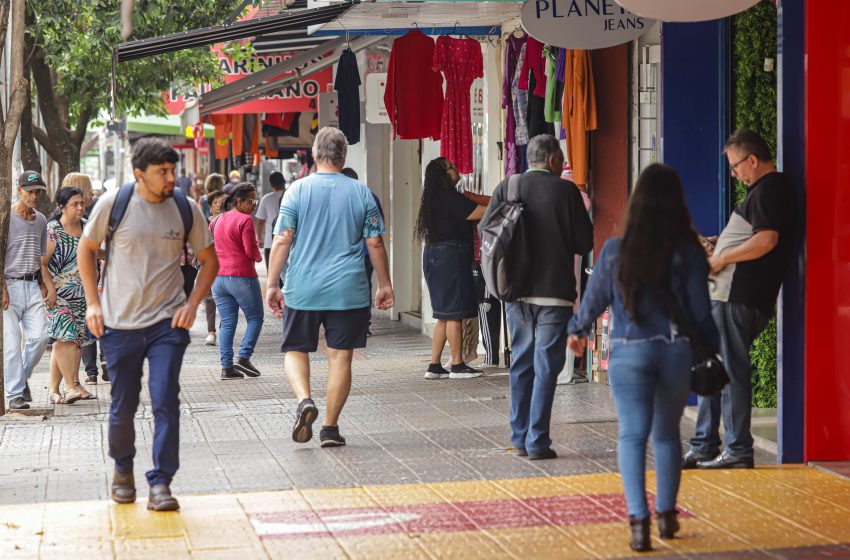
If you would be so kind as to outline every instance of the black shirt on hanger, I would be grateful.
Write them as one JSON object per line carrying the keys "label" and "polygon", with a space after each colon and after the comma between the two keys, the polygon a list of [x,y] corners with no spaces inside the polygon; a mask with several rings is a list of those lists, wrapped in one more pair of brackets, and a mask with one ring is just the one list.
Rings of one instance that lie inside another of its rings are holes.
{"label": "black shirt on hanger", "polygon": [[361,83],[359,70],[356,61],[356,55],[348,48],[342,52],[339,60],[334,88],[338,92],[339,128],[345,135],[350,146],[360,141],[360,102],[359,87]]}

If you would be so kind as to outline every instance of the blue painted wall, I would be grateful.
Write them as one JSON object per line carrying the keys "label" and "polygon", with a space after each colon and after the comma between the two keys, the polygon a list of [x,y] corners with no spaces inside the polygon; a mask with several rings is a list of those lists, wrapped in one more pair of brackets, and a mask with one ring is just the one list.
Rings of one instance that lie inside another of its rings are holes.
{"label": "blue painted wall", "polygon": [[663,144],[663,162],[675,168],[682,178],[690,211],[698,231],[706,236],[718,234],[727,221],[729,209],[728,196],[729,180],[724,157],[720,154],[729,129],[729,100],[728,21],[721,20],[696,23],[665,23],[662,28],[661,109],[660,127]]}

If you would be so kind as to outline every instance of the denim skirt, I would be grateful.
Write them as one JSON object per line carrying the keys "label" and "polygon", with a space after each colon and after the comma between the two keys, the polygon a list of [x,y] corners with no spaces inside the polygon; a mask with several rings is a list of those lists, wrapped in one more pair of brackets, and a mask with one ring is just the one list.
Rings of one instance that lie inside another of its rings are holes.
{"label": "denim skirt", "polygon": [[478,316],[476,291],[472,270],[472,244],[458,241],[445,241],[426,245],[423,258],[423,269],[431,301],[434,318],[440,320],[460,320]]}

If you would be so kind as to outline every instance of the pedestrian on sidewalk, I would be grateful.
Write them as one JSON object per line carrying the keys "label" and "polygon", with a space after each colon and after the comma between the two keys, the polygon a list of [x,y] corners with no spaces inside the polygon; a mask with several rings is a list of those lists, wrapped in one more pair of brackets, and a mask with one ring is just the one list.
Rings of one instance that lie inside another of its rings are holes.
{"label": "pedestrian on sidewalk", "polygon": [[256,227],[257,239],[259,246],[263,251],[263,255],[267,271],[269,266],[269,258],[273,237],[273,230],[280,210],[280,206],[285,187],[285,180],[282,172],[274,171],[269,176],[269,183],[272,188],[272,192],[264,195],[260,202],[256,215]]}
{"label": "pedestrian on sidewalk", "polygon": [[212,193],[219,191],[223,193],[223,187],[225,183],[224,176],[217,173],[213,173],[208,175],[204,183],[204,190],[205,194],[200,198],[200,205],[207,220],[211,218]]}
{"label": "pedestrian on sidewalk", "polygon": [[567,324],[572,314],[572,307],[577,295],[573,271],[574,256],[589,251],[593,242],[593,229],[578,189],[573,183],[560,178],[564,160],[559,141],[551,135],[543,134],[530,139],[527,148],[528,172],[501,182],[495,191],[488,209],[488,218],[507,197],[509,180],[518,181],[519,198],[525,205],[524,217],[530,262],[535,264],[528,272],[528,288],[525,296],[505,304],[512,345],[513,358],[510,368],[510,408],[511,440],[517,454],[533,460],[555,458],[558,454],[551,448],[550,421],[557,378],[566,361]]}
{"label": "pedestrian on sidewalk", "polygon": [[[216,330],[216,304],[211,291],[204,299],[204,305],[208,334],[205,340],[206,346],[215,346],[217,341]],[[206,195],[210,208],[209,222],[221,213],[221,207],[227,195],[220,189],[212,191]],[[220,176],[223,182],[223,177]]]}
{"label": "pedestrian on sidewalk", "polygon": [[[746,129],[735,132],[726,142],[725,151],[732,175],[746,185],[747,193],[743,203],[735,209],[719,237],[707,241],[705,246],[711,271],[709,286],[713,316],[720,333],[720,350],[730,381],[720,394],[708,397],[700,397],[696,430],[684,459],[684,468],[718,469],[727,468],[754,468],[753,438],[751,432],[752,390],[752,366],[749,353],[751,345],[769,323],[784,276],[794,250],[798,202],[791,182],[785,174],[777,171],[765,140],[755,132]],[[725,449],[720,453],[719,423],[722,416],[724,426]]]}
{"label": "pedestrian on sidewalk", "polygon": [[[159,139],[147,138],[135,142],[132,159],[135,182],[105,194],[93,211],[78,248],[78,263],[87,301],[86,322],[92,334],[101,339],[112,379],[109,425],[109,455],[116,461],[112,485],[112,499],[118,503],[133,503],[136,497],[133,469],[135,450],[134,418],[139,404],[144,360],[148,360],[148,385],[154,419],[153,467],[147,474],[150,491],[147,508],[158,511],[171,511],[179,508],[178,502],[171,494],[170,485],[179,465],[179,375],[183,357],[200,301],[208,292],[218,270],[218,263],[207,224],[199,207],[175,187],[175,168],[180,156],[169,144]],[[188,299],[184,293],[180,257],[187,240],[194,247],[201,266],[194,289]],[[103,299],[98,292],[95,261],[103,241],[107,241],[107,264],[104,272]],[[128,202],[122,216],[112,213],[117,202]],[[191,225],[187,234],[183,218],[191,215]]]}
{"label": "pedestrian on sidewalk", "polygon": [[[75,187],[61,187],[56,196],[57,209],[47,226],[47,251],[42,261],[48,272],[43,279],[48,292],[46,300],[46,318],[48,322],[48,334],[53,343],[50,361],[50,401],[54,404],[71,404],[81,399],[88,400],[98,398],[79,384],[79,371],[83,348],[92,342],[85,324],[86,301],[78,269],[77,248],[84,226],[85,199],[83,193]],[[65,384],[65,394],[60,393],[60,383],[63,379]]]}
{"label": "pedestrian on sidewalk", "polygon": [[[463,320],[478,317],[478,301],[472,269],[473,263],[473,223],[483,218],[486,208],[463,196],[456,188],[460,176],[453,164],[442,156],[430,161],[426,168],[420,210],[415,228],[416,239],[425,244],[423,259],[423,269],[436,324],[433,331],[431,361],[425,373],[425,379],[464,379],[482,376],[483,372],[468,365],[463,357]],[[442,366],[441,357],[447,341],[451,351],[451,366],[449,371]]]}
{"label": "pedestrian on sidewalk", "polygon": [[578,313],[570,322],[568,345],[575,354],[583,353],[591,326],[607,307],[611,306],[613,324],[609,378],[619,422],[618,457],[632,531],[631,548],[638,551],[650,551],[650,519],[645,490],[646,441],[651,434],[656,466],[656,507],[661,539],[671,539],[678,529],[676,502],[680,482],[682,453],[679,426],[691,385],[692,343],[683,333],[693,331],[712,349],[718,348],[718,334],[712,318],[707,286],[708,266],[691,222],[679,176],[672,168],[655,163],[642,172],[631,197],[623,237],[608,240],[597,260]]}
{"label": "pedestrian on sidewalk", "polygon": [[[324,326],[329,366],[325,417],[320,434],[321,447],[345,446],[345,438],[340,434],[338,420],[351,387],[351,363],[354,349],[366,347],[368,322],[370,317],[370,299],[361,250],[362,239],[366,239],[368,250],[378,278],[375,306],[379,309],[389,309],[395,304],[387,256],[383,243],[384,224],[371,192],[366,185],[341,174],[347,152],[346,136],[338,129],[326,126],[317,133],[312,152],[317,164],[317,172],[293,183],[284,195],[271,252],[266,301],[270,310],[283,320],[283,351],[286,374],[298,401],[292,437],[295,442],[304,443],[312,439],[312,424],[319,413],[311,397],[309,353],[317,351],[320,326]],[[276,281],[287,263],[283,294]]]}
{"label": "pedestrian on sidewalk", "polygon": [[[3,303],[4,369],[5,396],[8,400],[10,410],[28,409],[31,399],[28,383],[36,364],[40,361],[48,342],[44,301],[48,293],[42,278],[47,274],[41,260],[47,250],[47,220],[36,208],[42,193],[46,192],[46,185],[41,175],[34,171],[25,171],[18,179],[18,200],[12,207],[5,258]],[[22,332],[26,341],[22,351]]]}
{"label": "pedestrian on sidewalk", "polygon": [[[86,373],[86,385],[96,385],[98,378],[98,356],[100,360],[103,381],[109,383],[107,366],[101,348],[98,354],[99,342],[91,337],[91,343],[82,347],[82,363]],[[66,175],[62,182],[62,187],[74,187],[81,191],[85,204],[84,220],[88,220],[90,213],[98,199],[93,193],[93,188],[90,176],[82,173],[73,172]],[[98,274],[101,268],[101,262],[98,260]],[[83,325],[85,318],[83,312]]]}
{"label": "pedestrian on sidewalk", "polygon": [[[222,204],[223,213],[212,220],[209,227],[213,235],[214,243],[220,266],[212,291],[216,306],[221,315],[219,345],[221,368],[221,380],[243,379],[246,375],[253,378],[260,376],[260,372],[250,360],[262,329],[264,317],[263,299],[255,264],[263,260],[258,243],[252,215],[257,206],[258,200],[255,185],[243,181],[232,189]],[[238,359],[234,363],[233,344],[240,308],[247,319],[247,326],[241,342]]]}

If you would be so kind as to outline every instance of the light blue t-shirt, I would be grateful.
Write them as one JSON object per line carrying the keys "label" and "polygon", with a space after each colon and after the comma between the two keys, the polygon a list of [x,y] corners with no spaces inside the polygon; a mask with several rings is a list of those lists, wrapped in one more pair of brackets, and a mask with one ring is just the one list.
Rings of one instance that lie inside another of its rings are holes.
{"label": "light blue t-shirt", "polygon": [[380,236],[385,233],[385,226],[371,191],[365,184],[338,173],[315,173],[292,184],[284,195],[274,234],[290,229],[294,234],[294,240],[291,248],[285,277],[284,294],[287,307],[302,310],[342,310],[364,308],[371,304],[362,251],[362,239]]}

